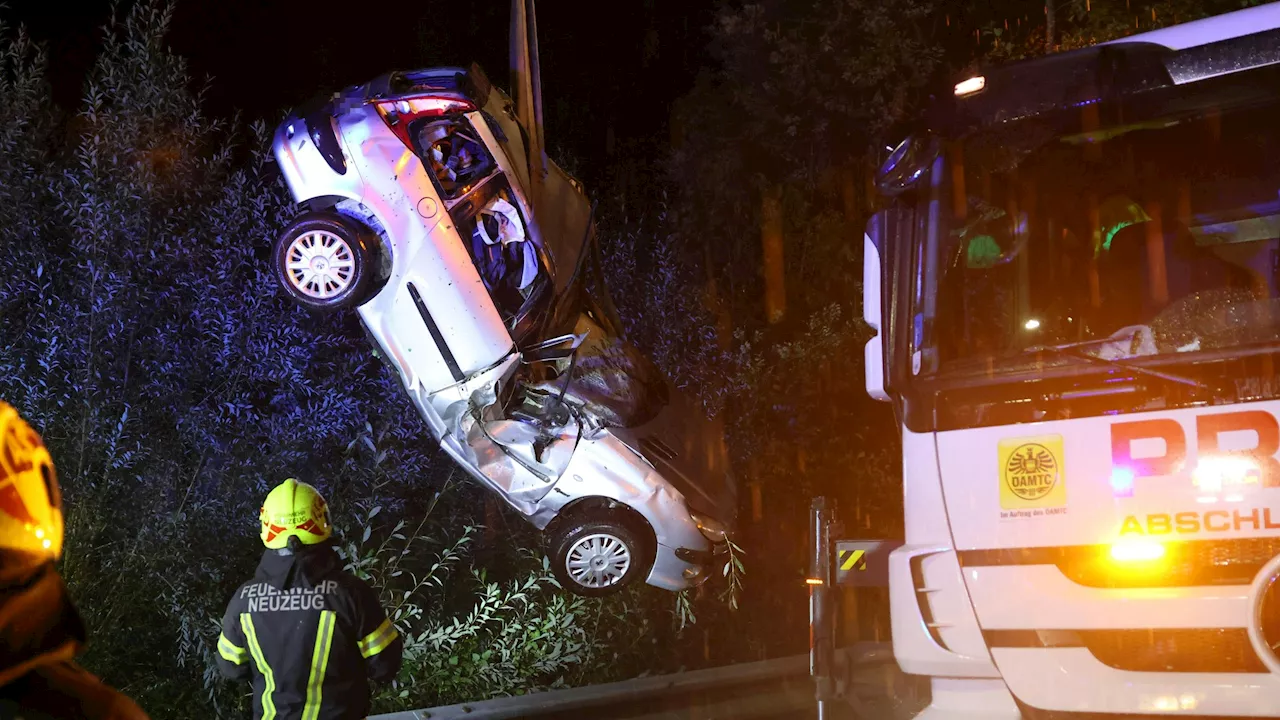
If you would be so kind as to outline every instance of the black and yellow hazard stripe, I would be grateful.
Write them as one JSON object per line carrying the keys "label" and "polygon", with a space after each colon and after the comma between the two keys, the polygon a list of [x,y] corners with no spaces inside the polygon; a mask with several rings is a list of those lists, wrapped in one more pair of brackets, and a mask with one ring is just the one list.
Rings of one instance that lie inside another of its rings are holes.
{"label": "black and yellow hazard stripe", "polygon": [[261,701],[263,712],[261,720],[274,720],[276,713],[273,698],[275,683],[273,672],[266,660],[257,638],[252,619],[249,613],[241,613],[240,618],[241,624],[249,646],[249,650],[256,664],[259,671],[264,677],[265,685]]}
{"label": "black and yellow hazard stripe", "polygon": [[838,563],[840,571],[849,571],[855,569],[855,567],[859,570],[866,570],[865,550],[857,549],[859,550],[841,550],[838,554]]}
{"label": "black and yellow hazard stripe", "polygon": [[225,635],[220,633],[218,641],[218,650],[221,657],[226,660],[236,665],[243,665],[248,659],[248,653],[246,649],[236,645],[229,640]]}
{"label": "black and yellow hazard stripe", "polygon": [[358,645],[362,655],[366,660],[378,654],[388,647],[399,635],[390,619],[386,619],[379,627],[359,641]]}
{"label": "black and yellow hazard stripe", "polygon": [[302,720],[318,720],[322,701],[322,689],[330,653],[336,620],[335,611],[326,610],[321,613],[314,647],[310,674],[308,682]]}

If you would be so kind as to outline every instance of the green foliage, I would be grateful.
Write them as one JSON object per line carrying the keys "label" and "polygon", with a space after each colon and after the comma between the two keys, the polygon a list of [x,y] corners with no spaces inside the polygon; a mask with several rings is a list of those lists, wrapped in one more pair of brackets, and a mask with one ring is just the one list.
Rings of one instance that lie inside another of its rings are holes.
{"label": "green foliage", "polygon": [[[374,527],[382,509],[376,506],[357,515],[339,548],[348,570],[373,584],[406,643],[403,669],[394,684],[381,688],[375,698],[375,712],[455,703],[498,695],[517,695],[582,683],[630,676],[656,664],[651,652],[635,653],[634,648],[651,634],[644,605],[634,603],[635,595],[590,601],[561,591],[546,558],[524,550],[515,554],[522,560],[499,565],[515,569],[498,579],[474,563],[477,527],[466,526],[456,535],[429,536],[425,530],[437,524],[421,518],[412,531],[403,519],[384,529]],[[612,658],[605,667],[591,663],[602,656]]]}
{"label": "green foliage", "polygon": [[[715,62],[679,104],[672,122],[677,143],[669,162],[618,171],[629,179],[623,196],[603,205],[601,234],[608,283],[631,338],[683,386],[698,394],[725,424],[741,496],[739,545],[751,553],[752,582],[745,586],[733,560],[713,588],[675,598],[676,627],[688,631],[690,624],[720,641],[706,644],[722,660],[774,652],[803,629],[776,621],[802,600],[802,557],[796,551],[809,499],[814,493],[837,497],[846,520],[867,535],[891,537],[901,531],[900,445],[889,410],[866,395],[862,359],[869,333],[860,320],[863,229],[876,200],[869,192],[869,172],[901,123],[910,117],[939,71],[951,62],[938,38],[946,13],[942,0],[879,3],[860,0],[750,0],[722,3],[709,30]],[[776,325],[765,321],[761,242],[764,197],[780,198],[786,314]],[[763,515],[758,525],[749,517],[756,492]]]}
{"label": "green foliage", "polygon": [[697,395],[711,412],[718,412],[731,396],[746,390],[737,371],[740,363],[717,324],[715,310],[698,274],[701,259],[689,252],[666,210],[665,196],[658,196],[645,214],[608,216],[601,221],[602,249],[608,291],[619,309],[629,340],[642,347],[679,387]]}
{"label": "green foliage", "polygon": [[693,592],[686,590],[676,594],[676,608],[675,612],[679,630],[682,631],[697,622],[697,618],[693,603]]}
{"label": "green foliage", "polygon": [[726,603],[730,608],[736,610],[744,587],[744,577],[747,572],[742,558],[747,553],[732,539],[727,537],[728,558],[725,562],[722,572],[723,577],[727,578],[727,585],[720,595],[720,599]]}
{"label": "green foliage", "polygon": [[[1155,2],[1139,0],[1075,0],[1059,2],[1044,3],[1044,9],[1052,5],[1055,11],[1055,31],[1052,46],[1055,51],[1075,49],[1169,26],[1261,4],[1263,0],[1159,0]],[[980,27],[981,49],[987,61],[1008,61],[1043,55],[1047,50],[1045,12],[1036,11],[1023,15],[1026,5],[1007,4],[986,7],[983,16],[992,17]]]}
{"label": "green foliage", "polygon": [[[837,168],[861,153],[909,108],[914,94],[928,79],[939,54],[924,28],[934,6],[925,0],[883,3],[866,0],[764,0],[728,4],[720,11],[710,31],[719,66],[715,74],[705,78],[685,104],[689,151],[705,158],[707,151],[734,156],[736,161],[726,173],[746,169],[748,183],[757,179],[811,185],[829,169]],[[715,171],[709,163],[693,160],[706,171]]]}
{"label": "green foliage", "polygon": [[260,551],[255,528],[258,503],[269,486],[289,475],[305,476],[330,491],[340,509],[345,491],[373,477],[373,463],[340,452],[355,428],[376,421],[396,437],[392,486],[430,480],[437,461],[419,442],[424,428],[404,402],[394,379],[376,371],[361,339],[336,319],[315,319],[282,301],[261,255],[293,209],[266,152],[268,131],[261,122],[248,127],[203,116],[181,61],[162,46],[171,8],[141,1],[125,16],[112,19],[76,115],[64,116],[48,105],[41,54],[19,33],[4,46],[0,182],[6,195],[0,213],[6,251],[0,258],[0,395],[18,407],[45,436],[56,461],[67,507],[67,548],[61,570],[85,617],[92,642],[85,662],[163,718],[179,706],[204,717],[243,709],[244,689],[218,682],[212,667],[212,618],[219,617],[233,587],[249,575]]}
{"label": "green foliage", "polygon": [[679,102],[675,122],[680,140],[671,162],[669,179],[679,191],[672,199],[676,225],[687,247],[702,263],[735,327],[753,330],[761,322],[763,296],[760,248],[762,195],[775,192],[781,195],[785,241],[785,273],[788,313],[798,320],[834,301],[855,300],[861,230],[870,201],[864,192],[864,173],[891,130],[912,108],[938,67],[941,51],[928,29],[937,9],[934,0],[883,3],[870,0],[766,0],[724,4],[709,31],[717,65],[702,75],[693,91]]}
{"label": "green foliage", "polygon": [[[724,579],[724,587],[718,594],[717,600],[730,610],[737,611],[744,588],[745,565],[742,559],[746,552],[733,540],[727,538],[728,558],[722,568],[721,575]],[[694,604],[698,590],[685,590],[676,594],[674,615],[678,632],[682,632],[697,623],[697,613]]]}
{"label": "green foliage", "polygon": [[[85,665],[134,697],[156,718],[244,716],[249,686],[222,682],[213,664],[218,621],[233,589],[250,576],[262,550],[257,534],[258,506],[268,489],[286,476],[300,477],[320,486],[339,520],[370,500],[350,561],[355,572],[377,579],[402,630],[414,630],[409,667],[415,680],[379,697],[380,708],[401,709],[436,698],[461,700],[615,677],[648,664],[630,634],[614,633],[583,628],[583,605],[549,583],[543,561],[504,550],[508,545],[537,547],[537,534],[522,528],[502,538],[502,549],[481,548],[475,530],[480,491],[467,484],[445,493],[455,466],[438,452],[396,378],[375,360],[353,317],[308,315],[281,297],[266,261],[272,238],[296,211],[269,155],[269,127],[207,117],[179,58],[164,45],[172,7],[154,0],[140,0],[124,15],[113,18],[75,114],[66,115],[49,105],[44,56],[21,32],[0,34],[0,280],[0,396],[15,405],[44,435],[58,467],[67,513],[66,553],[60,567],[91,635]],[[630,597],[604,606],[619,611],[629,631],[649,628],[653,604]],[[583,652],[618,657],[617,667],[582,664]],[[507,576],[488,578],[481,567],[506,568]],[[375,520],[390,531],[374,535]]]}

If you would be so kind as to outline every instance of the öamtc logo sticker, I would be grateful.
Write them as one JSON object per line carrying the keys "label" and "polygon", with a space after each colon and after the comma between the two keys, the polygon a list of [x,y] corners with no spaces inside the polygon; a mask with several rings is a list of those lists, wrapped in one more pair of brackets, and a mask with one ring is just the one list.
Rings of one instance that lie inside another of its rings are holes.
{"label": "\u00f6amtc logo sticker", "polygon": [[1062,435],[1049,435],[1029,438],[1002,439],[998,445],[1000,474],[1000,494],[1001,508],[1005,510],[1023,510],[1065,507],[1066,500],[1064,457]]}

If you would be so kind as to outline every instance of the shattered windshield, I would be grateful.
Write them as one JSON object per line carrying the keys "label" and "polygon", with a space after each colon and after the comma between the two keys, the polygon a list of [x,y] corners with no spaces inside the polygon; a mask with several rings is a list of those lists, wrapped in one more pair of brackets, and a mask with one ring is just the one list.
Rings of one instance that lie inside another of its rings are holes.
{"label": "shattered windshield", "polygon": [[935,168],[931,191],[920,201],[936,222],[930,230],[921,276],[926,286],[937,283],[923,315],[932,318],[932,343],[919,369],[926,372],[994,363],[1012,366],[1031,362],[1036,348],[1074,344],[1077,353],[1110,360],[1227,349],[1275,341],[1280,313],[1280,145],[1280,107],[1273,105],[1062,136],[1032,127],[1010,134],[978,136],[950,147]]}

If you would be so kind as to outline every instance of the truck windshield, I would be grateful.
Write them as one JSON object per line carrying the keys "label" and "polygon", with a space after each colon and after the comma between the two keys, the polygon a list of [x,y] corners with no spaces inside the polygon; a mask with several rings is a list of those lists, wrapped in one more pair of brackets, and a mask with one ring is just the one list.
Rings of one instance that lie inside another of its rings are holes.
{"label": "truck windshield", "polygon": [[1218,111],[1067,135],[1028,125],[974,136],[947,147],[921,186],[918,216],[930,218],[917,245],[914,297],[918,340],[917,373],[1024,365],[1034,361],[1036,346],[1078,344],[1078,352],[1112,360],[1211,351],[1277,342],[1280,320],[1280,104]]}

